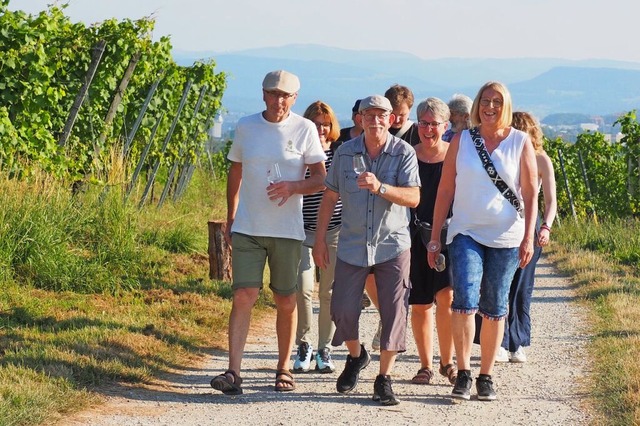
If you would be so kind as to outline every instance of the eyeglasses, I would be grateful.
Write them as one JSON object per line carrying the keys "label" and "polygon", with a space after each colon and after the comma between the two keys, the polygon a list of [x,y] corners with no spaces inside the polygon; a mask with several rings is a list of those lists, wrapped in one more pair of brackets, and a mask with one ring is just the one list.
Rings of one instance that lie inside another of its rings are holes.
{"label": "eyeglasses", "polygon": [[500,108],[503,106],[503,101],[499,99],[492,99],[482,98],[480,101],[480,105],[484,106],[488,106],[493,105],[493,107]]}
{"label": "eyeglasses", "polygon": [[274,98],[282,98],[285,100],[289,99],[295,96],[295,93],[288,93],[276,91],[269,91],[265,90],[265,93],[270,96]]}
{"label": "eyeglasses", "polygon": [[369,122],[373,122],[377,119],[381,121],[385,121],[391,116],[387,113],[379,114],[373,114],[369,113],[367,114],[362,114],[362,115],[364,119],[365,120]]}
{"label": "eyeglasses", "polygon": [[325,128],[329,128],[329,130],[332,126],[332,124],[330,123],[320,123],[314,122],[315,126],[318,128],[324,127]]}
{"label": "eyeglasses", "polygon": [[418,122],[418,127],[423,128],[429,128],[427,127],[435,128],[444,123],[435,121],[431,122],[430,122],[422,120],[419,121]]}

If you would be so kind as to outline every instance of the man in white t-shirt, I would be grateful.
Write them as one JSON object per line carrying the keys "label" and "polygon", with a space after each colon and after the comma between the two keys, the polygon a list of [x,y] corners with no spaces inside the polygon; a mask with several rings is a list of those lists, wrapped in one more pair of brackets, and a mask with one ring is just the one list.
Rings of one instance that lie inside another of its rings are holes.
{"label": "man in white t-shirt", "polygon": [[[242,394],[240,370],[243,353],[249,330],[251,311],[262,288],[265,263],[269,262],[271,288],[277,311],[276,329],[279,353],[274,390],[279,391],[293,391],[296,386],[290,371],[290,351],[294,341],[297,318],[296,304],[297,276],[302,243],[305,238],[302,213],[302,194],[311,194],[323,189],[326,173],[324,164],[325,156],[315,125],[310,121],[292,112],[300,85],[298,77],[286,71],[280,70],[268,73],[263,80],[263,99],[267,108],[262,112],[242,118],[238,121],[234,140],[228,155],[231,164],[227,186],[227,225],[225,237],[232,248],[233,297],[229,325],[229,363],[227,371],[215,377],[211,382],[212,387],[228,395]],[[305,180],[305,172],[308,167],[312,176]]]}

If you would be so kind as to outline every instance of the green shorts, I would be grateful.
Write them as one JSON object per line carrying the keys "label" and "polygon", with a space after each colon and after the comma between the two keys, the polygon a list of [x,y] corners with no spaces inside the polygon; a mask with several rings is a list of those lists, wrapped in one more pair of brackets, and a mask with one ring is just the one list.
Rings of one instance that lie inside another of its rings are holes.
{"label": "green shorts", "polygon": [[232,233],[232,268],[233,280],[232,289],[243,288],[262,288],[265,265],[268,259],[270,274],[270,288],[274,293],[285,296],[297,293],[297,279],[301,253],[302,241],[285,238],[253,236],[237,233]]}

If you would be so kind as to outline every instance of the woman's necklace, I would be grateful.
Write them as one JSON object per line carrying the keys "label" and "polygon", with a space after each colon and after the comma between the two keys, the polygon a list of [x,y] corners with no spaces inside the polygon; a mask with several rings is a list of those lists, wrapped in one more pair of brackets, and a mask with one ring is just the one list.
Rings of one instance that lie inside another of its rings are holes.
{"label": "woman's necklace", "polygon": [[427,163],[434,163],[442,161],[441,155],[442,151],[440,142],[432,147],[427,148],[423,147],[422,152],[422,156],[421,160]]}

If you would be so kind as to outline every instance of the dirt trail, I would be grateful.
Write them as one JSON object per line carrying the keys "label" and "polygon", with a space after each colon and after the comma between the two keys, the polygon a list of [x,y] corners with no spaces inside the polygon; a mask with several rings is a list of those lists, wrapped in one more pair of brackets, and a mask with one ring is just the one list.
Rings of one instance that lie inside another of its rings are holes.
{"label": "dirt trail", "polygon": [[[588,338],[583,313],[577,305],[568,280],[559,276],[543,256],[539,263],[532,310],[533,331],[532,346],[527,350],[528,362],[523,364],[496,364],[494,379],[499,400],[492,402],[482,402],[475,399],[473,386],[471,401],[453,405],[449,398],[451,387],[444,377],[437,375],[432,385],[414,385],[409,382],[419,367],[412,335],[408,337],[409,350],[399,356],[393,375],[393,389],[403,402],[396,407],[382,407],[370,400],[378,366],[378,355],[374,354],[371,365],[362,372],[360,383],[353,393],[345,396],[335,392],[335,381],[344,364],[346,353],[344,346],[333,351],[338,371],[328,375],[310,373],[295,375],[299,388],[294,393],[277,393],[273,391],[276,350],[273,325],[266,328],[266,336],[251,335],[243,363],[244,395],[236,397],[223,396],[209,386],[210,378],[226,369],[226,352],[214,353],[209,361],[200,368],[178,372],[153,390],[131,389],[121,394],[108,397],[107,403],[94,410],[77,415],[61,424],[106,426],[111,425],[234,425],[347,424],[351,425],[382,424],[403,425],[421,423],[436,425],[484,424],[527,425],[587,425],[591,419],[586,409],[585,396],[580,390],[589,368],[585,347]],[[362,315],[362,335],[368,348],[377,324],[377,312],[369,307]],[[472,359],[474,378],[479,373],[479,350],[475,347]],[[436,348],[435,366],[438,361]]]}

